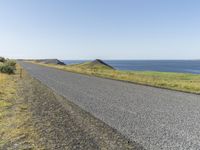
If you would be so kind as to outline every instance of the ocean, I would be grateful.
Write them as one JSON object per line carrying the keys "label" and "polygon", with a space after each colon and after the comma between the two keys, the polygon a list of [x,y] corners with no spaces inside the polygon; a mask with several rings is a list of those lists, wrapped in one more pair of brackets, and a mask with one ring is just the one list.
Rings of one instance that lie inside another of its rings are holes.
{"label": "ocean", "polygon": [[[155,71],[166,72],[170,72],[187,73],[200,74],[200,60],[105,60],[103,61],[110,65],[119,70],[127,70],[132,71],[130,70],[141,71]],[[73,64],[82,63],[91,60],[65,60],[63,61],[67,64]]]}

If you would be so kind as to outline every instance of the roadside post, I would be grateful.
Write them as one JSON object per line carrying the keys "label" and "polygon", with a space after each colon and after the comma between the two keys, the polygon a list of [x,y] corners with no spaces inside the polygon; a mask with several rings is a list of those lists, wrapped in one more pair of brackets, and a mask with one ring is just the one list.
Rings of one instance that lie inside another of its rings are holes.
{"label": "roadside post", "polygon": [[22,71],[23,71],[21,67],[20,69],[20,78],[22,78]]}

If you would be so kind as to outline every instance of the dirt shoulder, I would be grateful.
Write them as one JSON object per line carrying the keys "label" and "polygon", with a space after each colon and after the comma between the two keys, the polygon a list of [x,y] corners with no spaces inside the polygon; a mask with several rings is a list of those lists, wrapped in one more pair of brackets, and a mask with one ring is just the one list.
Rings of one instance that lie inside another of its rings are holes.
{"label": "dirt shoulder", "polygon": [[43,85],[38,81],[32,78],[27,74],[25,73],[22,80],[18,83],[18,93],[22,103],[27,106],[26,109],[31,115],[31,119],[29,119],[29,123],[36,132],[37,138],[34,138],[34,145],[38,145],[39,148],[44,149],[62,149],[71,149],[69,150],[78,149],[90,150],[103,149],[121,149],[119,150],[128,149],[143,149],[137,143],[129,141],[115,130],[107,125],[101,121],[95,118],[88,113],[84,111],[74,104],[62,97],[58,95],[50,89]]}

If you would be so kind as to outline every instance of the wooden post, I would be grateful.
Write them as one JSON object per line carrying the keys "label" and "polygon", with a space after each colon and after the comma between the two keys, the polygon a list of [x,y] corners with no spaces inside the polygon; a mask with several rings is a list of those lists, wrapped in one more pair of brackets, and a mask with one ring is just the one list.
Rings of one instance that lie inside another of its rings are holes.
{"label": "wooden post", "polygon": [[20,69],[20,78],[22,78],[22,71],[23,71],[21,67]]}

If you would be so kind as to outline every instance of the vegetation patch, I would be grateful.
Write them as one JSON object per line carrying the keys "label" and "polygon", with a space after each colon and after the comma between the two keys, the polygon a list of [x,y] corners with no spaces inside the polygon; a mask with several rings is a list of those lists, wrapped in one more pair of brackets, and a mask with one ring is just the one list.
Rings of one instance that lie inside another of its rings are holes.
{"label": "vegetation patch", "polygon": [[0,57],[0,72],[2,73],[13,74],[15,72],[16,68],[16,62],[15,61],[6,59],[2,57]]}
{"label": "vegetation patch", "polygon": [[114,79],[118,80],[127,81],[134,83],[142,84],[147,85],[164,88],[182,91],[184,92],[188,92],[200,94],[200,75],[185,73],[176,73],[164,72],[144,71],[125,71],[115,70],[106,66],[102,64],[95,64],[92,62],[86,62],[86,63],[70,65],[62,66],[57,65],[45,64],[37,63],[45,66],[52,67],[59,69],[83,74],[92,75],[99,77]]}
{"label": "vegetation patch", "polygon": [[4,57],[0,57],[0,62],[3,62],[1,63],[5,62],[6,59]]}

